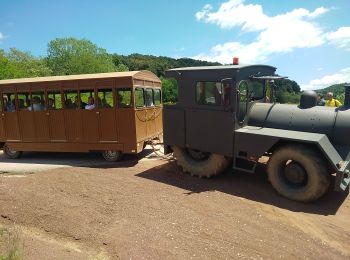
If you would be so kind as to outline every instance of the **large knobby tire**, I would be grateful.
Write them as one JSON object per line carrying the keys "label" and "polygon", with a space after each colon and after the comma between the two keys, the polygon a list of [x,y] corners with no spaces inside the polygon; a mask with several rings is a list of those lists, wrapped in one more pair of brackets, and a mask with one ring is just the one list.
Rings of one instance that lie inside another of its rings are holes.
{"label": "large knobby tire", "polygon": [[[205,177],[208,178],[219,174],[225,170],[228,166],[230,164],[231,160],[222,155],[209,153],[201,153],[204,154],[203,158],[198,159],[191,156],[191,150],[174,146],[172,148],[174,156],[177,160],[177,164],[182,167],[183,171],[189,173],[193,176],[197,176],[201,178]],[[200,153],[199,151],[196,152]]]}
{"label": "large knobby tire", "polygon": [[121,160],[122,156],[123,155],[121,151],[107,150],[106,150],[102,152],[102,155],[106,161],[112,162],[116,162]]}
{"label": "large knobby tire", "polygon": [[294,144],[290,144],[279,148],[273,154],[268,163],[267,169],[269,181],[278,193],[289,199],[301,202],[309,202],[319,199],[326,191],[330,184],[330,174],[328,171],[329,168],[321,155],[311,148],[304,145]]}
{"label": "large knobby tire", "polygon": [[11,159],[17,159],[21,157],[22,153],[21,151],[15,151],[10,148],[9,148],[7,144],[6,143],[3,147],[4,154],[6,158]]}

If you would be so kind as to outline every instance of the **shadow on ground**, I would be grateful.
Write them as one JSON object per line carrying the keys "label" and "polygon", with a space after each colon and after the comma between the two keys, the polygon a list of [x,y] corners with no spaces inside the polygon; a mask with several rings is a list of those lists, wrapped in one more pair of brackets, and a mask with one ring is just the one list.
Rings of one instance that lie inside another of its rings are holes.
{"label": "shadow on ground", "polygon": [[76,166],[80,167],[97,168],[119,168],[132,167],[138,163],[138,161],[146,157],[152,157],[151,155],[153,151],[152,149],[144,149],[141,153],[137,154],[127,154],[123,155],[122,160],[118,162],[108,162],[103,158],[101,154],[97,152],[85,153],[74,153],[38,152],[26,152],[18,159],[7,159],[2,153],[0,156],[0,163],[28,164],[53,165]]}
{"label": "shadow on ground", "polygon": [[334,183],[333,177],[331,187],[322,198],[312,203],[300,203],[288,200],[278,195],[274,190],[268,181],[266,173],[265,164],[259,164],[256,173],[252,174],[230,170],[219,176],[209,179],[201,179],[194,177],[182,172],[177,166],[175,161],[167,164],[153,168],[141,173],[136,176],[178,187],[185,190],[185,194],[189,195],[197,193],[212,191],[217,191],[254,201],[275,206],[281,208],[296,212],[303,212],[324,215],[335,215],[339,208],[347,197],[349,190],[345,192],[341,193],[333,191]]}

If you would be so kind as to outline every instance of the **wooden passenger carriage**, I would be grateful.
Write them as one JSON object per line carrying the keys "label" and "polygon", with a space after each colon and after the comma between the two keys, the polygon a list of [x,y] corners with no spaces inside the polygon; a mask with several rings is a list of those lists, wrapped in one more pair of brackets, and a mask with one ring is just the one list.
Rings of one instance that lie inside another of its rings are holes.
{"label": "wooden passenger carriage", "polygon": [[[145,141],[152,139],[162,134],[162,124],[161,81],[157,76],[148,71],[132,71],[95,74],[60,76],[7,80],[0,80],[1,113],[0,120],[0,144],[7,156],[15,158],[19,156],[21,151],[87,152],[92,151],[102,151],[106,159],[111,160],[119,159],[121,153],[137,153],[142,151]],[[86,109],[92,98],[93,105]]]}

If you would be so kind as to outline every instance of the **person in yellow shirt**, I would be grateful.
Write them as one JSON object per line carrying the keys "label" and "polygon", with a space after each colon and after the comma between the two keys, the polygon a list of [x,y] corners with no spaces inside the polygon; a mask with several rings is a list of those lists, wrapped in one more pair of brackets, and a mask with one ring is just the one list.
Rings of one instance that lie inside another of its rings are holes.
{"label": "person in yellow shirt", "polygon": [[333,94],[332,92],[328,92],[327,95],[327,100],[325,104],[325,106],[332,107],[337,107],[342,106],[342,103],[338,100],[334,98],[333,99]]}

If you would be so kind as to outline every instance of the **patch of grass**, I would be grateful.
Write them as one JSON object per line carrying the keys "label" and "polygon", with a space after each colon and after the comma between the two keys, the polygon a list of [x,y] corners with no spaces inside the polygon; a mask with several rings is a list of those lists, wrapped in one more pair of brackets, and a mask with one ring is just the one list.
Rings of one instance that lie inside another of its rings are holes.
{"label": "patch of grass", "polygon": [[15,227],[11,228],[6,228],[0,227],[0,260],[19,260],[23,259],[23,244],[20,230],[19,229]]}

